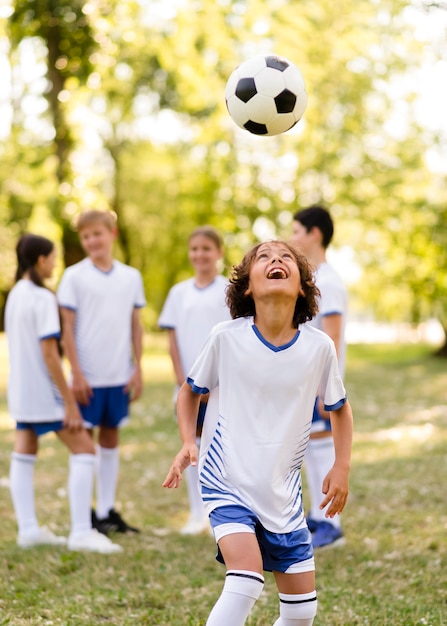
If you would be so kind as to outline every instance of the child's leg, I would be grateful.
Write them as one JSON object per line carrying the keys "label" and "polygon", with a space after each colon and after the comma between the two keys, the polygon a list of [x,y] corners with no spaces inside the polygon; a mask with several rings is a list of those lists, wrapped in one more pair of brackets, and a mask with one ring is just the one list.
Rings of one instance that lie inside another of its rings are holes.
{"label": "child's leg", "polygon": [[317,601],[315,587],[315,571],[289,574],[274,572],[279,592],[280,606],[280,616],[273,626],[312,626],[317,610]]}
{"label": "child's leg", "polygon": [[35,510],[34,487],[34,469],[36,458],[36,454],[25,454],[14,451],[11,456],[10,473],[10,490],[17,521],[19,535],[36,535],[39,531],[39,527]]}
{"label": "child's leg", "polygon": [[[183,474],[187,484],[190,513],[188,522],[181,530],[181,534],[197,534],[209,528],[209,522],[205,510],[200,492],[199,475],[199,470],[198,466],[190,466],[186,469]],[[200,450],[200,437],[196,437],[196,443]]]}
{"label": "child's leg", "polygon": [[91,502],[92,498],[95,468],[95,447],[92,439],[86,430],[74,431],[64,429],[57,432],[58,437],[67,446],[71,453],[69,461],[68,495],[69,499],[71,522],[71,536],[87,534],[91,529]]}
{"label": "child's leg", "polygon": [[104,519],[108,517],[110,510],[114,508],[115,502],[119,468],[118,428],[101,427],[99,433],[99,445],[97,449],[97,478],[96,501],[96,513],[99,520]]}
{"label": "child's leg", "polygon": [[15,437],[14,450],[11,456],[10,473],[10,490],[18,526],[19,535],[34,535],[40,532],[35,510],[34,481],[34,469],[37,456],[38,446],[38,436],[30,429],[21,430],[17,429],[15,433]]}
{"label": "child's leg", "polygon": [[221,595],[211,612],[206,624],[208,626],[243,626],[254,604],[263,590],[264,580],[262,573],[262,559],[258,542],[255,534],[251,532],[243,532],[227,535],[221,538],[218,543],[227,568],[226,576],[223,590]]}
{"label": "child's leg", "polygon": [[187,485],[190,510],[190,516],[192,520],[199,522],[204,526],[205,512],[199,488],[199,473],[198,466],[190,466],[184,471],[184,475]]}
{"label": "child's leg", "polygon": [[310,507],[309,516],[316,521],[325,521],[337,527],[341,525],[339,515],[332,518],[325,518],[325,510],[321,510],[319,506],[323,498],[322,487],[324,479],[332,467],[335,459],[335,452],[334,443],[332,435],[328,432],[328,436],[320,438],[310,439],[306,452],[305,459],[305,469],[309,489],[310,501]]}

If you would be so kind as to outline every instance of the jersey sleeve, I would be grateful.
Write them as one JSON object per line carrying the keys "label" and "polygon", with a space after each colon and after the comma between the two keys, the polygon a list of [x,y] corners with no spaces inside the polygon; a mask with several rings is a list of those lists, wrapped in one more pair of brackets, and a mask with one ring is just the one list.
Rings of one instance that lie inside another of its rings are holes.
{"label": "jersey sleeve", "polygon": [[177,327],[179,318],[180,310],[178,294],[177,290],[175,288],[171,288],[169,292],[165,302],[158,320],[158,324],[160,328],[165,329],[174,329]]}
{"label": "jersey sleeve", "polygon": [[190,370],[186,379],[191,388],[195,393],[202,394],[210,393],[218,384],[219,341],[220,338],[213,328],[202,349]]}
{"label": "jersey sleeve", "polygon": [[53,293],[48,290],[43,290],[36,304],[35,313],[36,311],[36,320],[37,332],[39,340],[43,340],[51,338],[60,338],[60,321],[56,298]]}
{"label": "jersey sleeve", "polygon": [[144,308],[146,305],[146,301],[143,282],[141,273],[137,270],[136,293],[136,297],[135,301],[134,308]]}
{"label": "jersey sleeve", "polygon": [[63,274],[62,278],[57,291],[57,298],[58,302],[61,307],[70,309],[76,311],[78,305],[72,272],[66,270]]}
{"label": "jersey sleeve", "polygon": [[322,399],[324,403],[324,407],[326,411],[331,411],[340,408],[346,401],[346,391],[339,370],[337,356],[334,343],[330,339],[328,352],[324,369],[320,384],[320,388],[319,395]]}
{"label": "jersey sleeve", "polygon": [[322,316],[335,315],[344,315],[346,311],[345,294],[345,290],[343,285],[337,284],[333,281],[325,280],[323,284],[320,287],[321,296],[319,300],[319,311]]}

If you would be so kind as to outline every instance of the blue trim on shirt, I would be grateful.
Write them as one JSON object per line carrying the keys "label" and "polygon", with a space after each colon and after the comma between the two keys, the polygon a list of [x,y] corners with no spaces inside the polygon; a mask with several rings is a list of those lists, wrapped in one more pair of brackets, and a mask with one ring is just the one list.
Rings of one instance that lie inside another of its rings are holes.
{"label": "blue trim on shirt", "polygon": [[332,405],[328,405],[324,404],[324,407],[326,411],[335,411],[342,407],[346,402],[347,401],[347,397],[344,397],[344,398],[337,402],[336,404]]}
{"label": "blue trim on shirt", "polygon": [[267,341],[262,335],[257,327],[253,323],[252,328],[257,337],[261,340],[261,342],[274,352],[279,352],[287,349],[291,346],[297,341],[300,334],[300,332],[298,329],[295,335],[290,342],[280,346],[276,346]]}
{"label": "blue trim on shirt", "polygon": [[216,276],[211,283],[208,284],[202,287],[198,286],[194,280],[193,284],[193,287],[199,291],[203,291],[211,287],[217,280],[217,276]]}
{"label": "blue trim on shirt", "polygon": [[105,275],[110,275],[113,271],[115,267],[115,263],[114,259],[112,262],[112,266],[107,270],[105,270],[99,267],[89,258],[91,264],[93,268],[94,268],[100,272]]}
{"label": "blue trim on shirt", "polygon": [[188,377],[186,381],[190,386],[193,392],[197,394],[207,394],[211,391],[208,388],[204,387],[199,387],[194,384],[194,380]]}
{"label": "blue trim on shirt", "polygon": [[71,311],[76,312],[77,310],[77,308],[69,305],[66,305],[62,303],[61,303],[58,305],[62,308],[67,309]]}
{"label": "blue trim on shirt", "polygon": [[159,325],[160,330],[161,329],[168,330],[175,330],[176,327],[171,325]]}
{"label": "blue trim on shirt", "polygon": [[339,316],[343,316],[343,312],[335,310],[334,311],[324,312],[326,313],[321,313],[321,316],[324,317],[336,315]]}
{"label": "blue trim on shirt", "polygon": [[38,339],[41,341],[54,338],[57,339],[58,339],[61,337],[61,333],[59,332],[43,336]]}

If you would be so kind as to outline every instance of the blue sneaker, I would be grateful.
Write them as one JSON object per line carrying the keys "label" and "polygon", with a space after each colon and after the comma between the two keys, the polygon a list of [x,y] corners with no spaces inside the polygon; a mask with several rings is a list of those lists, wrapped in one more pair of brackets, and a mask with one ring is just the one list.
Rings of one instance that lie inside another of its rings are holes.
{"label": "blue sneaker", "polygon": [[306,517],[306,520],[307,526],[310,532],[313,533],[315,532],[319,523],[318,521],[310,517]]}
{"label": "blue sneaker", "polygon": [[312,544],[314,548],[323,548],[341,546],[345,544],[345,539],[341,529],[326,521],[322,521],[317,523],[317,527],[312,536]]}

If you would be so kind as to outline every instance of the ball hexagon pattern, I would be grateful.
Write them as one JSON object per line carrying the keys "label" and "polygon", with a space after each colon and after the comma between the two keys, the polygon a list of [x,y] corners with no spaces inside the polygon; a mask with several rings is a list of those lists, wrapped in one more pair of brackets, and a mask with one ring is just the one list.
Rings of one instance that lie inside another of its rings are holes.
{"label": "ball hexagon pattern", "polygon": [[248,60],[237,67],[230,76],[227,82],[225,92],[226,105],[230,115],[236,124],[254,134],[270,136],[280,134],[292,128],[301,118],[305,111],[307,104],[307,95],[303,77],[298,67],[286,58],[273,55],[260,55]]}

